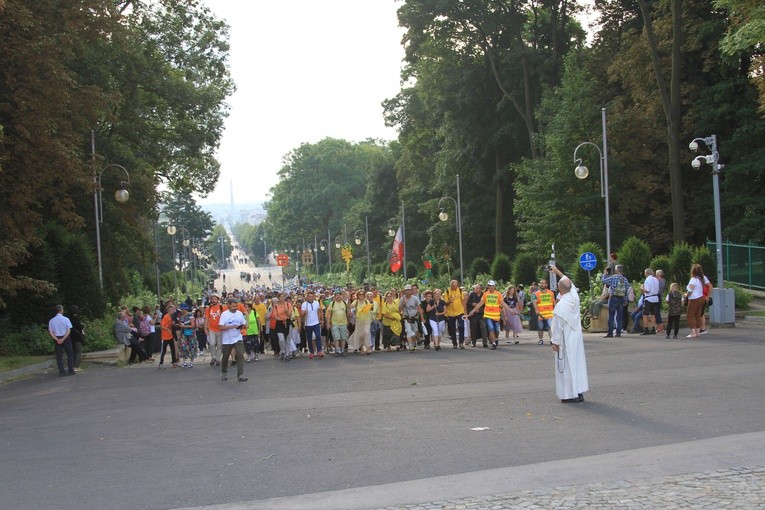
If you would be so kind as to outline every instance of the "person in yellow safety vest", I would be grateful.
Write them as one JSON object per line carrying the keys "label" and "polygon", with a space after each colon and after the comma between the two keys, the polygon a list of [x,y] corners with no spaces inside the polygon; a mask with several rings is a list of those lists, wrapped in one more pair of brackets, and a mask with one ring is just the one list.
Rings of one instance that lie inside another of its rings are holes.
{"label": "person in yellow safety vest", "polygon": [[500,330],[500,318],[502,313],[502,309],[507,307],[502,298],[502,294],[496,290],[496,282],[490,279],[487,285],[487,289],[483,294],[481,301],[477,303],[468,315],[468,317],[474,314],[483,307],[483,315],[489,335],[489,340],[492,350],[497,349],[497,340]]}
{"label": "person in yellow safety vest", "polygon": [[537,314],[539,345],[544,345],[544,331],[548,332],[548,338],[551,338],[550,323],[553,316],[555,301],[555,296],[553,292],[548,289],[548,282],[545,278],[539,281],[539,289],[532,294],[532,304]]}

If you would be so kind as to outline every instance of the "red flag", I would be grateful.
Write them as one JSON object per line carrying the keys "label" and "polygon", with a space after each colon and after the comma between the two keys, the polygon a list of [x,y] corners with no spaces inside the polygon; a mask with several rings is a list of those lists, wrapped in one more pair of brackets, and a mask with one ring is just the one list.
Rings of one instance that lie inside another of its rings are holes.
{"label": "red flag", "polygon": [[403,265],[404,250],[403,235],[402,229],[403,228],[399,227],[395,236],[393,246],[390,257],[390,267],[391,271],[395,273],[401,269]]}

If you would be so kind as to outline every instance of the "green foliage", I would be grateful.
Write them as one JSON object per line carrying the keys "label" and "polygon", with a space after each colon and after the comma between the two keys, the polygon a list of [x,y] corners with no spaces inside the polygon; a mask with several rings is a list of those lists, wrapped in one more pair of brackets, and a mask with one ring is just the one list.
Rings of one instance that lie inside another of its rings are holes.
{"label": "green foliage", "polygon": [[489,273],[491,269],[490,264],[487,258],[483,257],[475,257],[470,266],[469,274],[475,281],[479,274],[484,274]]}
{"label": "green foliage", "polygon": [[47,331],[47,326],[35,325],[30,325],[19,327],[9,328],[10,324],[4,321],[0,326],[0,356],[43,355],[52,354],[54,351],[54,343]]}
{"label": "green foliage", "polygon": [[[659,255],[654,257],[651,261],[650,266],[655,271],[660,269],[664,271],[666,282],[667,280],[667,291],[670,284],[673,283],[671,272],[672,263],[672,259],[667,255]],[[682,285],[682,282],[676,282]]]}
{"label": "green foliage", "polygon": [[705,275],[715,286],[717,283],[716,256],[705,246],[698,246],[693,249],[692,257],[693,263],[697,263],[701,265]]}
{"label": "green foliage", "polygon": [[494,279],[498,281],[508,282],[511,280],[512,270],[512,263],[509,257],[502,253],[497,253],[494,258],[491,265],[490,272],[494,275]]}
{"label": "green foliage", "polygon": [[117,342],[114,333],[114,328],[116,313],[108,314],[101,318],[83,321],[83,325],[85,329],[86,337],[86,341],[82,348],[86,352],[95,352],[114,348]]}
{"label": "green foliage", "polygon": [[736,309],[745,310],[749,309],[753,297],[751,293],[745,289],[737,285],[733,284],[729,286],[734,289],[734,295],[735,305]]}
{"label": "green foliage", "polygon": [[694,261],[693,252],[693,248],[688,244],[684,242],[680,242],[675,244],[670,252],[669,257],[671,262],[669,275],[666,275],[670,282],[677,282],[682,289],[689,280],[690,271]]}
{"label": "green foliage", "polygon": [[623,242],[618,251],[618,263],[622,265],[624,270],[624,274],[629,281],[642,281],[644,274],[644,270],[649,267],[652,257],[650,246],[644,241],[634,236],[630,236]]}
{"label": "green foliage", "polygon": [[512,280],[516,285],[521,284],[525,285],[527,287],[531,282],[536,280],[537,276],[536,276],[538,265],[536,257],[530,253],[526,253],[524,252],[517,255],[513,263]]}

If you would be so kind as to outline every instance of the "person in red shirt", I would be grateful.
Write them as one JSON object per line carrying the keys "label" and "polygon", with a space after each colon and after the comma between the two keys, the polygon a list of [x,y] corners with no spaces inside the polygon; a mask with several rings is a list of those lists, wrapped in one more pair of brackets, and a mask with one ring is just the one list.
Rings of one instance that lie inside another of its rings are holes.
{"label": "person in red shirt", "polygon": [[171,349],[172,365],[173,369],[177,367],[178,360],[175,347],[175,341],[173,335],[173,318],[172,316],[176,309],[174,305],[168,305],[165,314],[160,323],[162,346],[159,367],[157,368],[162,369],[165,355],[168,345]]}
{"label": "person in red shirt", "polygon": [[222,353],[222,343],[221,332],[219,328],[219,323],[220,317],[224,310],[223,306],[221,305],[219,296],[213,295],[211,298],[211,303],[207,308],[205,312],[205,331],[207,335],[207,342],[211,358],[210,365],[220,365]]}

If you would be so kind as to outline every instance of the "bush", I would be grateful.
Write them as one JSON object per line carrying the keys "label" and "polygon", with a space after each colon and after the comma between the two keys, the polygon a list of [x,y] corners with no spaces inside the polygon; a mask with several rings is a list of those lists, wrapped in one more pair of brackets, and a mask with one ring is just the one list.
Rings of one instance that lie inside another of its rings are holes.
{"label": "bush", "polygon": [[510,281],[512,273],[512,263],[509,257],[502,253],[496,254],[492,263],[490,271],[495,280]]}
{"label": "bush", "polygon": [[693,251],[692,259],[694,263],[700,264],[705,274],[713,284],[717,285],[717,279],[716,256],[705,246],[695,247]]}
{"label": "bush", "polygon": [[684,242],[679,242],[674,245],[669,255],[671,263],[671,281],[677,282],[683,289],[688,282],[692,264],[694,259],[692,246]]}
{"label": "bush", "polygon": [[115,323],[116,313],[111,316],[108,315],[103,318],[83,321],[83,325],[85,329],[86,336],[86,340],[83,346],[84,352],[93,352],[111,349],[115,347],[117,343],[113,328]]}
{"label": "bush", "polygon": [[47,327],[40,325],[31,325],[12,330],[8,328],[6,322],[0,330],[0,356],[7,356],[48,355],[54,353],[54,344],[52,339],[47,332]]}
{"label": "bush", "polygon": [[642,281],[644,274],[644,270],[649,267],[652,257],[650,246],[645,242],[634,236],[631,236],[624,241],[618,252],[618,260],[624,269],[623,274],[627,277],[629,281]]}
{"label": "bush", "polygon": [[731,284],[730,287],[734,290],[735,308],[744,310],[749,309],[752,298],[752,294],[745,289],[735,284]]}
{"label": "bush", "polygon": [[512,280],[516,285],[521,284],[525,285],[527,287],[531,282],[536,280],[538,266],[536,258],[531,253],[521,253],[516,258],[513,264],[512,273]]}
{"label": "bush", "polygon": [[490,265],[488,259],[481,257],[476,257],[472,262],[470,268],[469,273],[472,278],[477,278],[477,275],[482,274],[489,273],[490,269]]}

